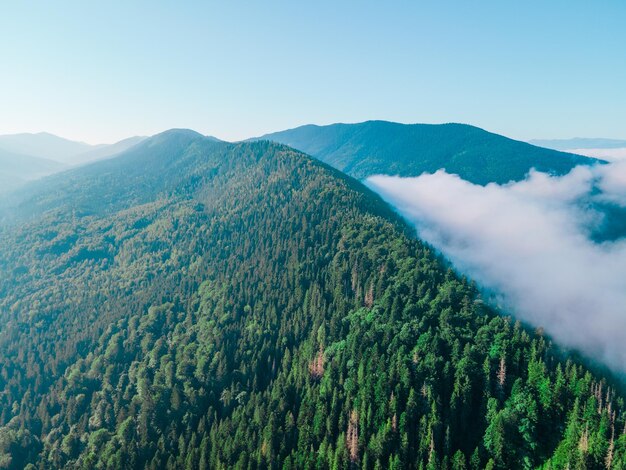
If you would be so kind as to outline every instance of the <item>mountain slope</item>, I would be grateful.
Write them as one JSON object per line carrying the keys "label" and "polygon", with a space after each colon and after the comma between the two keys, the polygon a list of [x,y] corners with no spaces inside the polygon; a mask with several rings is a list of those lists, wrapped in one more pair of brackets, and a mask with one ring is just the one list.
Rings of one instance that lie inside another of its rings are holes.
{"label": "mountain slope", "polygon": [[64,172],[62,176],[45,179],[36,184],[21,189],[7,199],[0,207],[0,215],[11,213],[20,218],[54,209],[59,213],[70,210],[79,215],[104,214],[127,207],[153,201],[159,193],[169,188],[176,188],[182,177],[189,178],[197,161],[197,156],[194,152],[195,144],[210,148],[215,146],[216,142],[190,130],[170,130],[138,144],[125,152],[118,158],[99,161],[89,165]]}
{"label": "mountain slope", "polygon": [[382,121],[370,121],[357,124],[335,124],[327,126],[310,125],[266,135],[261,138],[285,144],[311,155],[358,179],[362,179],[375,174],[387,174],[405,176],[418,176],[424,172],[432,173],[444,167],[448,173],[457,173],[466,180],[483,185],[491,182],[502,183],[523,179],[531,168],[555,174],[564,174],[579,164],[591,164],[597,160],[533,146],[527,143],[516,141],[472,126],[460,124],[446,124],[438,125],[416,124],[408,125]]}
{"label": "mountain slope", "polygon": [[31,155],[35,157],[58,162],[67,165],[78,165],[110,157],[125,151],[142,141],[146,137],[131,137],[112,144],[92,145],[66,139],[45,132],[34,134],[29,133],[6,135],[0,135],[0,151],[17,154]]}
{"label": "mountain slope", "polygon": [[539,465],[551,459],[552,468],[602,465],[610,450],[614,462],[625,463],[624,402],[611,386],[574,361],[565,361],[547,339],[495,314],[481,302],[473,285],[456,275],[417,239],[379,198],[356,181],[292,149],[267,142],[232,144],[212,141],[194,132],[177,130],[146,140],[120,157],[74,170],[21,193],[16,207],[29,211],[29,220],[16,219],[0,233],[0,443],[0,461],[8,468],[22,468],[29,462],[44,468],[308,468],[392,467],[513,468]]}
{"label": "mountain slope", "polygon": [[94,146],[94,148],[83,153],[81,153],[71,158],[71,162],[74,164],[82,164],[114,156],[123,152],[142,142],[146,137],[136,136],[134,137],[127,138],[112,144]]}
{"label": "mountain slope", "polygon": [[144,139],[140,137],[132,137],[110,145],[100,145],[94,146],[61,138],[47,133],[37,134],[17,134],[0,136],[0,195],[4,196],[23,186],[26,182],[59,172],[71,165],[78,165],[105,158],[124,152]]}
{"label": "mountain slope", "polygon": [[93,146],[82,142],[78,142],[62,138],[48,133],[43,132],[41,133],[26,133],[6,135],[0,135],[0,148],[10,152],[35,156],[40,158],[44,158],[68,164],[71,163],[72,157],[88,151],[93,150]]}
{"label": "mountain slope", "polygon": [[62,164],[51,160],[19,154],[0,149],[0,195],[15,189],[26,182],[59,171],[63,168]]}

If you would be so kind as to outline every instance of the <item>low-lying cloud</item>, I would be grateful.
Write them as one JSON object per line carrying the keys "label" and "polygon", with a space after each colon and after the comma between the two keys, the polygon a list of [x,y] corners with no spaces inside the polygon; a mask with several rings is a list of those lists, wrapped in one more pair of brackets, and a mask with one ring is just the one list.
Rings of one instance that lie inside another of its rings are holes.
{"label": "low-lying cloud", "polygon": [[535,326],[542,327],[561,344],[580,350],[603,362],[619,372],[626,372],[626,240],[596,243],[589,238],[590,230],[601,222],[603,215],[593,208],[594,201],[626,206],[626,162],[590,167],[577,167],[565,176],[555,177],[532,171],[525,181],[503,185],[478,186],[443,171],[414,178],[403,178],[392,176],[372,176],[367,183],[418,228],[420,236],[441,251],[462,271],[499,296],[517,317]]}

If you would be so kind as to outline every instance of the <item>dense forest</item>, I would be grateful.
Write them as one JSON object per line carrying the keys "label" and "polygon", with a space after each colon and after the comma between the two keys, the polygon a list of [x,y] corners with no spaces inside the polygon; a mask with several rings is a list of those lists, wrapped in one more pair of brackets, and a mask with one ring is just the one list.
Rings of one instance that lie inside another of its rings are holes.
{"label": "dense forest", "polygon": [[577,165],[586,165],[597,163],[595,159],[539,147],[515,140],[466,124],[404,124],[382,121],[370,121],[356,124],[334,124],[325,126],[307,125],[293,129],[269,134],[262,138],[288,145],[315,157],[360,180],[376,174],[396,175],[415,178],[425,172],[433,173],[440,169],[459,175],[465,180],[482,185],[493,183],[503,184],[524,179],[531,169],[557,175],[566,174]]}
{"label": "dense forest", "polygon": [[458,275],[426,245],[376,196],[356,181],[288,147],[267,142],[226,144],[186,131],[172,131],[144,141],[119,158],[58,175],[6,202],[0,241],[0,468],[344,469],[626,468],[626,420],[623,397],[613,384],[557,350],[541,331],[533,331],[486,306],[474,284]]}

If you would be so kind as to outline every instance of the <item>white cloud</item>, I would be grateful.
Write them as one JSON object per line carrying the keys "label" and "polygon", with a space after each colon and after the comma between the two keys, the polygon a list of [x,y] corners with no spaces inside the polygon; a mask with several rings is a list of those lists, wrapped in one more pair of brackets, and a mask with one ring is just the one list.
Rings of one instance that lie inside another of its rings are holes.
{"label": "white cloud", "polygon": [[414,178],[403,178],[392,176],[374,176],[368,179],[368,185],[396,207],[407,219],[415,224],[421,236],[445,254],[459,268],[488,289],[498,292],[518,317],[536,326],[541,326],[561,344],[581,350],[622,372],[626,372],[626,240],[596,244],[588,239],[589,226],[598,221],[598,214],[580,202],[584,200],[604,200],[626,205],[626,163],[591,167],[578,167],[564,177],[553,177],[533,171],[523,182],[498,185],[477,186],[443,171]]}
{"label": "white cloud", "polygon": [[626,208],[626,161],[621,161],[610,165],[601,166],[596,169],[596,172],[599,176],[598,187],[602,193],[598,197]]}

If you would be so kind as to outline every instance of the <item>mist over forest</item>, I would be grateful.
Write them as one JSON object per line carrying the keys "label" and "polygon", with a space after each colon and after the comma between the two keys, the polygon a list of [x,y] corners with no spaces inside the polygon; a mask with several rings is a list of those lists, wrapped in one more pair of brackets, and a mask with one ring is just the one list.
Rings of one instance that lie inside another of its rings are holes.
{"label": "mist over forest", "polygon": [[621,373],[626,372],[626,347],[622,335],[626,328],[626,246],[625,233],[611,234],[611,239],[602,240],[616,221],[611,218],[623,219],[626,205],[626,164],[619,162],[612,164],[576,167],[566,175],[557,177],[533,170],[525,180],[502,185],[490,184],[483,186],[472,184],[443,170],[413,178],[374,175],[366,180],[369,186],[380,194],[417,227],[419,235],[449,258],[460,271],[478,281],[480,285],[496,294],[501,305],[532,325],[543,328],[560,343],[581,351]]}

